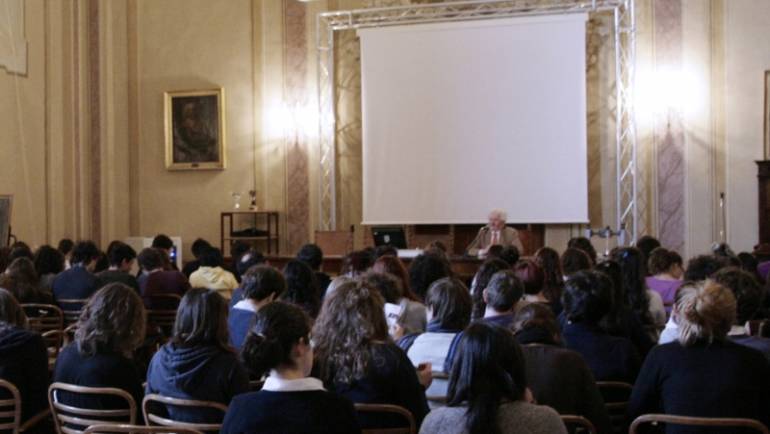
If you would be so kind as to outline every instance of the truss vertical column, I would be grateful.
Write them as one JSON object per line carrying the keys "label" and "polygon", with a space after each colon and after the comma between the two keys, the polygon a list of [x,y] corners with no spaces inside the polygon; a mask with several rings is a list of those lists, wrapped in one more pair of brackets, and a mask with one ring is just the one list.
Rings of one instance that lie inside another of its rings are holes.
{"label": "truss vertical column", "polygon": [[641,187],[636,135],[636,125],[633,102],[634,98],[635,64],[636,49],[635,30],[634,0],[626,0],[614,12],[616,63],[616,161],[616,215],[618,228],[625,228],[629,236],[628,241],[633,242],[637,239],[643,226],[640,217],[639,191]]}
{"label": "truss vertical column", "polygon": [[319,113],[320,178],[319,187],[319,220],[321,229],[326,230],[336,229],[336,142],[335,130],[336,118],[335,113],[334,58],[334,31],[326,19],[319,14],[316,24],[316,39],[318,58],[317,78]]}

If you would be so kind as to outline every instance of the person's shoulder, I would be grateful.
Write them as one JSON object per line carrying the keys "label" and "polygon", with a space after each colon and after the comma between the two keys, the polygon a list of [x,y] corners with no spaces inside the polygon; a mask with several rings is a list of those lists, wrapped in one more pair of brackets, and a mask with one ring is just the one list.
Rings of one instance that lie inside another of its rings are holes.
{"label": "person's shoulder", "polygon": [[555,434],[560,432],[563,425],[560,415],[553,408],[543,405],[538,405],[521,401],[516,401],[507,403],[501,405],[498,417],[502,426],[519,426],[524,425],[533,430],[530,432]]}
{"label": "person's shoulder", "polygon": [[446,406],[432,409],[424,419],[419,433],[445,433],[451,427],[455,428],[452,433],[464,432],[463,429],[465,426],[465,414],[467,411],[467,407],[455,407]]}

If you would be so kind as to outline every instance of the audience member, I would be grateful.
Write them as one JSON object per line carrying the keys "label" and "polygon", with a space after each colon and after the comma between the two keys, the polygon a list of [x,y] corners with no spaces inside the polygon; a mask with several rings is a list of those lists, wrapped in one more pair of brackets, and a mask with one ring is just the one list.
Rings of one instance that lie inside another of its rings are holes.
{"label": "audience member", "polygon": [[645,281],[647,275],[646,258],[640,250],[634,247],[613,248],[610,257],[620,265],[621,277],[621,282],[628,306],[653,340],[657,340],[660,332],[664,327],[666,322],[666,313],[660,293],[647,289]]}
{"label": "audience member", "polygon": [[188,262],[183,266],[182,272],[188,280],[192,273],[196,271],[201,266],[200,260],[201,256],[206,249],[213,247],[209,242],[201,238],[196,238],[198,239],[194,240],[191,246],[191,252],[194,258],[193,260]]}
{"label": "audience member", "polygon": [[748,272],[754,276],[761,283],[765,282],[764,281],[759,274],[757,269],[759,264],[755,256],[748,252],[739,252],[737,257],[741,264],[740,268]]}
{"label": "audience member", "polygon": [[[466,286],[458,279],[449,277],[438,280],[432,284],[425,299],[428,318],[426,333],[407,335],[398,340],[398,344],[406,353],[414,366],[427,365],[431,366],[433,371],[446,374],[450,373],[455,352],[463,331],[470,321],[472,303]],[[435,379],[426,392],[428,396],[446,397],[447,385],[447,380]]]}
{"label": "audience member", "polygon": [[545,277],[542,268],[534,261],[530,259],[523,259],[513,266],[513,270],[515,274],[524,286],[524,300],[528,302],[546,303],[548,301],[542,293],[544,286]]}
{"label": "audience member", "polygon": [[661,247],[660,241],[654,237],[646,235],[639,238],[635,244],[635,247],[639,249],[643,256],[645,262],[648,260],[652,252],[657,248]]}
{"label": "audience member", "polygon": [[165,309],[176,308],[177,303],[163,298],[163,295],[173,294],[181,297],[190,287],[189,283],[182,273],[172,270],[165,270],[163,258],[166,254],[162,251],[154,248],[145,248],[138,254],[138,261],[142,271],[138,281],[140,288],[140,293],[144,303],[148,309]]}
{"label": "audience member", "polygon": [[[27,330],[27,317],[19,304],[12,294],[4,289],[0,289],[0,377],[16,386],[20,393],[21,401],[21,417],[22,422],[48,408],[47,391],[49,382],[48,355],[44,341],[39,334]],[[2,399],[9,399],[11,396],[2,396]]]}
{"label": "audience member", "polygon": [[[266,262],[264,255],[255,249],[252,248],[241,256],[239,261],[235,264],[235,268],[237,269],[240,276],[245,275],[248,270],[254,266],[262,264]],[[232,309],[234,305],[243,299],[242,281],[239,282],[239,287],[235,289],[229,302],[229,309]]]}
{"label": "audience member", "polygon": [[[141,300],[134,290],[120,283],[113,283],[104,287],[94,294],[86,304],[77,324],[74,341],[65,347],[58,356],[53,376],[54,381],[80,386],[97,387],[111,387],[121,389],[129,393],[136,403],[141,403],[143,398],[141,377],[132,358],[132,353],[142,342],[145,336],[146,313]],[[125,401],[119,398],[92,396],[60,392],[58,398],[63,404],[81,407],[106,409],[125,408]],[[73,254],[73,260],[78,258],[77,246]],[[140,405],[137,410],[141,414]]]}
{"label": "audience member", "polygon": [[526,286],[513,270],[501,270],[493,275],[483,292],[483,296],[486,307],[484,316],[481,321],[486,323],[500,326],[507,329],[512,329],[513,323],[514,313],[525,292]]}
{"label": "audience member", "polygon": [[[360,277],[369,285],[378,290],[383,297],[385,302],[399,307],[400,315],[393,320],[401,330],[401,334],[408,334],[421,333],[425,331],[427,323],[426,308],[422,303],[410,300],[404,296],[401,280],[394,275],[386,272],[380,272],[373,270]],[[392,328],[390,333],[393,334]]]}
{"label": "audience member", "polygon": [[497,257],[497,258],[502,260],[509,264],[512,267],[519,261],[520,257],[520,253],[517,247],[513,245],[502,247],[502,248]]}
{"label": "audience member", "polygon": [[286,281],[281,273],[270,265],[260,264],[251,268],[244,274],[241,282],[242,298],[231,308],[228,320],[228,326],[230,334],[230,344],[237,349],[241,349],[248,331],[252,327],[256,313],[262,308],[277,299],[286,289]]}
{"label": "audience member", "polygon": [[241,240],[237,240],[232,243],[230,247],[230,251],[231,261],[232,267],[227,264],[223,265],[226,270],[231,272],[239,283],[241,276],[238,271],[237,264],[240,260],[242,256],[252,249],[251,245]]}
{"label": "audience member", "polygon": [[296,259],[304,262],[311,267],[315,275],[320,291],[321,298],[323,298],[330,283],[331,279],[328,274],[324,273],[321,269],[323,262],[323,252],[320,247],[315,244],[306,244],[298,251]]}
{"label": "audience member", "polygon": [[110,283],[122,283],[135,289],[139,294],[140,288],[137,279],[130,273],[137,255],[135,250],[130,246],[122,242],[118,242],[109,249],[109,260],[110,264],[109,269],[97,274],[98,283],[98,287],[104,286]]}
{"label": "audience member", "polygon": [[58,300],[70,300],[87,299],[98,290],[98,279],[92,274],[99,252],[95,244],[90,241],[80,241],[74,246],[71,256],[71,267],[67,270],[57,275],[53,283],[53,295],[57,303],[68,309],[78,309],[83,305],[80,303],[63,303]]}
{"label": "audience member", "polygon": [[[770,422],[770,366],[760,352],[728,340],[727,335],[736,318],[736,301],[731,291],[714,282],[686,283],[681,289],[675,311],[679,313],[679,337],[677,341],[655,347],[645,361],[630,398],[628,414],[632,419],[640,415],[650,413],[661,413],[688,416],[747,418],[756,419],[768,426]],[[694,432],[688,428],[674,425],[666,428],[668,434]]]}
{"label": "audience member", "polygon": [[109,260],[107,254],[99,249],[98,256],[92,272],[95,276],[100,273],[109,269]]}
{"label": "audience member", "polygon": [[485,261],[478,269],[472,281],[470,291],[472,299],[472,306],[471,319],[475,320],[483,318],[486,310],[486,305],[483,296],[483,292],[492,276],[499,271],[510,269],[510,266],[503,260],[496,258],[490,258]]}
{"label": "audience member", "polygon": [[201,256],[200,261],[201,265],[196,271],[191,274],[189,281],[191,287],[198,288],[204,288],[218,291],[224,298],[229,300],[232,296],[232,291],[238,287],[238,283],[234,275],[223,268],[224,262],[221,251],[219,249],[211,247],[212,248],[205,249]]}
{"label": "audience member", "polygon": [[580,250],[587,254],[591,261],[592,266],[597,263],[597,253],[593,245],[589,239],[585,237],[581,236],[579,237],[574,237],[569,240],[567,246],[568,248],[572,248]]}
{"label": "audience member", "polygon": [[419,255],[413,259],[409,268],[409,285],[412,292],[417,296],[419,300],[424,300],[427,293],[428,289],[432,283],[442,278],[452,276],[451,265],[444,255],[429,252]]}
{"label": "audience member", "polygon": [[619,381],[633,383],[639,370],[640,361],[639,354],[629,339],[612,336],[599,327],[599,322],[610,310],[612,303],[612,282],[605,274],[595,271],[582,271],[574,274],[566,283],[563,298],[564,312],[567,321],[562,332],[566,347],[579,353],[583,356],[597,381]]}
{"label": "audience member", "polygon": [[660,295],[665,307],[666,313],[670,314],[673,304],[676,292],[683,282],[681,280],[683,273],[683,261],[680,255],[673,251],[660,247],[652,251],[648,259],[648,276],[645,281],[648,288],[656,292]]}
{"label": "audience member", "polygon": [[562,347],[562,340],[557,321],[551,309],[541,303],[531,303],[518,310],[515,316],[513,327],[517,340],[522,346],[527,375],[527,382],[537,403],[549,406],[564,415],[578,415],[587,418],[597,429],[599,434],[612,434],[612,428],[607,410],[592,373],[588,366],[580,354]]}
{"label": "audience member", "polygon": [[20,304],[33,303],[38,303],[49,304],[53,302],[53,298],[51,294],[40,289],[39,284],[39,279],[32,261],[25,257],[21,257],[12,261],[0,278],[0,287],[10,291]]}
{"label": "audience member", "polygon": [[557,316],[562,312],[561,297],[564,284],[564,275],[561,266],[561,261],[558,252],[552,248],[544,247],[535,252],[534,258],[535,262],[542,268],[544,277],[543,286],[541,294],[544,299],[553,312]]}
{"label": "audience member", "polygon": [[760,243],[754,247],[753,253],[758,263],[757,267],[757,271],[762,281],[767,282],[770,274],[770,243]]}
{"label": "audience member", "polygon": [[295,259],[287,262],[283,270],[283,274],[286,281],[286,290],[278,297],[282,300],[296,305],[303,309],[312,319],[316,318],[321,307],[321,295],[315,275],[312,269],[304,262]]}
{"label": "audience member", "polygon": [[16,259],[21,258],[26,258],[30,260],[34,260],[34,256],[32,251],[28,244],[22,241],[15,241],[11,246],[9,257],[9,261],[11,262]]}
{"label": "audience member", "polygon": [[735,342],[755,349],[761,352],[770,360],[770,339],[758,336],[752,336],[749,331],[749,321],[755,319],[764,301],[765,293],[756,278],[751,274],[736,267],[728,267],[719,271],[712,276],[713,281],[724,286],[732,292],[736,300],[736,321],[728,333],[729,339]]}
{"label": "audience member", "polygon": [[65,238],[60,240],[57,246],[57,250],[59,250],[65,258],[65,269],[69,269],[71,265],[71,255],[74,248],[75,244],[71,239]]}
{"label": "audience member", "polygon": [[[186,293],[179,305],[172,336],[169,343],[162,346],[152,359],[147,374],[147,381],[145,392],[176,398],[211,401],[228,405],[234,396],[248,391],[249,379],[237,356],[228,343],[227,303],[216,291],[200,288],[193,288]],[[171,419],[184,422],[205,423],[220,423],[221,413],[212,409],[191,409],[183,407],[167,406],[166,410]]]}
{"label": "audience member", "polygon": [[381,245],[374,248],[372,256],[372,262],[374,262],[379,258],[385,256],[393,256],[398,257],[398,248],[389,244]]}
{"label": "audience member", "polygon": [[704,280],[710,277],[715,273],[728,265],[727,261],[723,258],[712,255],[700,255],[689,259],[683,278],[684,281],[695,282]]}
{"label": "audience member", "polygon": [[360,432],[352,403],[340,395],[325,391],[323,382],[310,376],[314,358],[310,335],[310,318],[298,307],[282,302],[275,302],[257,312],[254,325],[246,340],[242,352],[244,362],[254,378],[267,377],[261,390],[236,396],[229,406],[221,433],[226,434],[269,432],[304,433],[338,433],[343,434]]}
{"label": "audience member", "polygon": [[371,266],[373,261],[371,252],[364,250],[350,252],[344,257],[340,274],[351,278],[355,278],[367,271]]}
{"label": "audience member", "polygon": [[[327,298],[313,329],[314,352],[316,356],[314,369],[328,390],[338,393],[356,403],[394,404],[403,407],[412,413],[419,426],[428,411],[424,388],[431,383],[430,367],[423,367],[418,373],[404,351],[390,341],[384,313],[384,300],[377,290],[362,282],[349,282],[341,285]],[[363,428],[403,426],[402,418],[385,415],[372,415],[358,418]]]}
{"label": "audience member", "polygon": [[564,274],[564,280],[568,280],[572,274],[582,271],[590,270],[593,266],[590,256],[582,250],[575,248],[568,248],[563,253],[561,257],[561,267]]}
{"label": "audience member", "polygon": [[385,255],[376,260],[372,267],[373,271],[381,273],[390,273],[399,279],[403,293],[403,296],[412,301],[418,301],[420,300],[411,290],[409,273],[402,261],[398,257],[391,255]]}
{"label": "audience member", "polygon": [[64,256],[60,252],[49,245],[42,245],[35,253],[34,264],[39,280],[38,287],[43,291],[52,294],[52,289],[53,281],[58,274],[65,270],[65,261]]}
{"label": "audience member", "polygon": [[157,234],[154,238],[150,247],[158,249],[164,252],[166,257],[170,259],[170,265],[172,270],[178,271],[178,267],[175,260],[175,251],[174,253],[175,246],[171,238],[164,234]]}
{"label": "audience member", "polygon": [[602,329],[611,335],[629,339],[633,343],[639,354],[643,358],[655,344],[655,340],[642,323],[638,316],[630,307],[623,283],[622,273],[620,265],[612,260],[605,260],[596,266],[595,270],[605,274],[612,284],[612,301],[610,310],[601,320],[599,324]]}
{"label": "audience member", "polygon": [[481,323],[476,323],[467,328],[461,341],[456,362],[451,372],[447,406],[433,410],[426,418],[420,430],[420,434],[485,434],[489,433],[510,434],[566,434],[567,430],[556,411],[548,407],[533,404],[527,388],[524,356],[511,331]]}

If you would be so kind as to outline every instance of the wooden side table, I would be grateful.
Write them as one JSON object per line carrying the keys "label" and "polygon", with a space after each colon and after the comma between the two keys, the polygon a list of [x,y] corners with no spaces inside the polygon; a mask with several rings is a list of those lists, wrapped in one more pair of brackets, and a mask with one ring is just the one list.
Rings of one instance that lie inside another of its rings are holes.
{"label": "wooden side table", "polygon": [[[266,254],[278,253],[280,236],[279,231],[278,211],[264,210],[266,211],[234,211],[222,212],[220,218],[220,229],[221,237],[220,244],[224,256],[225,253],[225,245],[231,245],[236,241],[244,241],[256,246],[260,242],[265,242],[267,249]],[[253,217],[253,228],[265,232],[260,234],[248,235],[237,235],[234,230],[234,217],[241,215],[248,215]]]}

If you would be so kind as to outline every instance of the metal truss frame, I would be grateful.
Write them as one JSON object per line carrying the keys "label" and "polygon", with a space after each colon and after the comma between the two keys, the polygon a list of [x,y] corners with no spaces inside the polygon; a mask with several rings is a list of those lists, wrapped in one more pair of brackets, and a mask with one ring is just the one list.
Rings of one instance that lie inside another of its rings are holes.
{"label": "metal truss frame", "polygon": [[336,118],[334,59],[334,33],[338,31],[374,27],[441,22],[496,19],[509,17],[611,11],[614,15],[615,63],[615,83],[616,101],[615,108],[616,132],[616,230],[624,229],[629,233],[631,241],[635,241],[639,231],[638,181],[636,126],[633,102],[633,94],[635,74],[635,33],[634,0],[462,0],[453,2],[414,4],[410,5],[325,12],[317,14],[316,37],[318,60],[317,77],[319,112],[320,177],[320,213],[319,220],[321,229],[331,230],[336,228]]}

